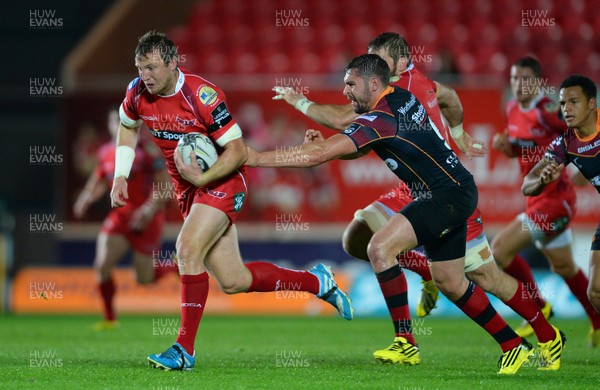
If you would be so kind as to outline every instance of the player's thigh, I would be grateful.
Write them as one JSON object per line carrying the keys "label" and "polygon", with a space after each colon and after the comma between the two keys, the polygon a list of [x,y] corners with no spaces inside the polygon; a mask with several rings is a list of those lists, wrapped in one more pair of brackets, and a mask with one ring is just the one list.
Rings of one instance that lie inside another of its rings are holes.
{"label": "player's thigh", "polygon": [[523,223],[519,219],[515,219],[497,233],[492,242],[492,248],[493,254],[497,262],[503,267],[507,267],[517,253],[528,245],[532,243],[532,239],[530,233],[524,227]]}
{"label": "player's thigh", "polygon": [[154,267],[153,258],[151,255],[137,251],[134,251],[133,256],[133,265],[135,270],[137,282],[141,284],[146,284],[150,283],[154,281]]}
{"label": "player's thigh", "polygon": [[486,264],[495,262],[490,244],[485,234],[481,233],[479,236],[470,240],[466,243],[465,262],[465,273],[477,270],[480,267]]}
{"label": "player's thigh", "polygon": [[[199,267],[203,269],[199,272],[204,272],[203,266],[204,260],[209,250],[221,237],[229,225],[229,220],[225,212],[204,204],[196,203],[191,206],[190,211],[185,220],[177,239],[176,244],[177,253],[180,269],[188,271],[189,266]],[[187,272],[182,272],[182,274],[190,274]]]}
{"label": "player's thigh", "polygon": [[418,246],[418,241],[417,236],[410,221],[403,214],[396,214],[378,231],[374,234],[370,241],[368,250],[371,261],[378,260],[377,257],[393,255],[394,257],[403,252],[413,249]]}
{"label": "player's thigh", "polygon": [[96,244],[96,252],[94,266],[97,268],[111,268],[119,262],[129,249],[130,245],[126,237],[120,234],[111,234],[101,231],[98,236]]}
{"label": "player's thigh", "polygon": [[592,250],[590,255],[589,272],[589,289],[595,293],[600,300],[600,250]]}
{"label": "player's thigh", "polygon": [[348,224],[344,231],[342,241],[344,249],[351,256],[368,261],[368,257],[367,250],[368,244],[374,233],[380,230],[395,213],[385,206],[377,202],[375,202],[362,209],[360,209],[355,212],[353,220]]}
{"label": "player's thigh", "polygon": [[205,261],[205,265],[208,270],[218,282],[224,292],[233,293],[247,291],[252,282],[252,275],[243,263],[239,248],[237,231],[236,226],[232,224],[210,250]]}

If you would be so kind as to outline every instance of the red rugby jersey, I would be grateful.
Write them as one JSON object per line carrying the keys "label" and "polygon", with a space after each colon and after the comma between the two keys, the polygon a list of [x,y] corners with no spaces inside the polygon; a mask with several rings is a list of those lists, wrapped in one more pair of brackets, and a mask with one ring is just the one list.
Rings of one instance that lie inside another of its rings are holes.
{"label": "red rugby jersey", "polygon": [[[138,125],[140,120],[144,122],[150,130],[154,140],[163,153],[169,173],[177,185],[176,191],[179,195],[190,184],[179,175],[174,161],[173,154],[178,141],[184,134],[192,132],[199,132],[211,138],[217,149],[219,155],[223,150],[219,143],[219,139],[236,124],[228,109],[225,95],[221,89],[205,79],[180,68],[174,94],[167,96],[161,96],[150,94],[139,77],[135,78],[128,86],[125,98],[122,103],[120,113],[122,122],[127,126]],[[243,170],[245,165],[239,169]],[[224,178],[220,181],[228,180]]]}
{"label": "red rugby jersey", "polygon": [[[529,173],[534,166],[542,159],[548,146],[556,136],[564,134],[567,128],[564,122],[557,116],[557,105],[547,97],[540,95],[533,100],[528,108],[521,109],[516,101],[512,100],[507,103],[506,112],[507,117],[509,142],[514,146],[518,154],[518,161],[520,166],[522,178]],[[574,194],[574,189],[566,171],[563,171],[561,177],[555,182],[548,185],[540,196],[555,196],[559,192],[562,196],[569,192]],[[527,197],[528,203],[536,201],[536,197]]]}

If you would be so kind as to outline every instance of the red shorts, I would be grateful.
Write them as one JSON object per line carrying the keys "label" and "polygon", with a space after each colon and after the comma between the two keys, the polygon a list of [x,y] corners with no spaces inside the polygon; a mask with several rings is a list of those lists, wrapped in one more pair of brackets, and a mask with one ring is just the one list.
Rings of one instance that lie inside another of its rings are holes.
{"label": "red shorts", "polygon": [[220,181],[213,185],[201,188],[190,185],[182,193],[177,194],[180,211],[185,219],[190,211],[193,204],[197,203],[207,205],[223,211],[228,217],[230,221],[230,225],[234,224],[247,196],[247,187],[245,174],[238,171],[225,181]]}
{"label": "red shorts", "polygon": [[[393,212],[397,213],[414,200],[413,199],[409,187],[404,182],[400,182],[400,184],[389,192],[380,196],[377,201],[393,211]],[[483,225],[480,210],[477,208],[469,218],[467,222],[467,242],[468,242],[480,236],[483,232]]]}
{"label": "red shorts", "polygon": [[134,251],[149,255],[161,249],[161,237],[165,219],[164,213],[160,212],[156,213],[153,219],[147,225],[143,231],[134,231],[129,226],[132,213],[123,211],[119,209],[114,209],[108,215],[102,224],[101,231],[110,235],[124,235],[134,250]]}
{"label": "red shorts", "polygon": [[576,212],[576,196],[574,194],[554,194],[542,195],[534,197],[528,197],[527,205],[525,213],[529,220],[535,223],[538,229],[543,232],[547,239],[558,235],[567,229]]}

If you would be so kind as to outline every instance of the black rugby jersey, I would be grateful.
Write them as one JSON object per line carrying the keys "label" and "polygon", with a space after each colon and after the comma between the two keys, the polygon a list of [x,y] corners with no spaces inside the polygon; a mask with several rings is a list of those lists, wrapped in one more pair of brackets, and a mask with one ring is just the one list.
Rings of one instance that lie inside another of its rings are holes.
{"label": "black rugby jersey", "polygon": [[390,86],[384,91],[373,109],[355,119],[343,133],[350,137],[358,149],[369,146],[403,182],[404,180],[413,192],[458,187],[469,184],[474,185],[473,177],[467,169],[462,165],[454,152],[446,142],[437,128],[429,118],[424,107],[414,95],[407,90]]}

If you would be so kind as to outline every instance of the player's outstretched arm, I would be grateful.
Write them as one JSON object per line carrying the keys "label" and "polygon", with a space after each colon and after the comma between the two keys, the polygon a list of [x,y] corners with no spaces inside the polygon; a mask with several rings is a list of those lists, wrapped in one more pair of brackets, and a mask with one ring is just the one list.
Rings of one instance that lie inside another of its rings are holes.
{"label": "player's outstretched arm", "polygon": [[351,104],[345,105],[321,104],[310,101],[301,93],[296,92],[293,88],[276,86],[272,89],[276,94],[272,100],[284,100],[291,105],[316,122],[329,128],[341,131],[345,130],[352,122],[359,115],[355,113]]}
{"label": "player's outstretched arm", "polygon": [[88,179],[83,189],[79,195],[73,207],[74,216],[79,219],[83,217],[87,211],[90,205],[97,201],[108,189],[107,183],[98,176],[95,170]]}
{"label": "player's outstretched arm", "polygon": [[340,157],[353,154],[357,152],[356,146],[349,137],[340,134],[336,134],[331,137],[323,141],[315,141],[296,146],[287,146],[271,151],[259,152],[248,146],[248,165],[254,167],[306,168],[315,166]]}
{"label": "player's outstretched arm", "polygon": [[442,84],[436,82],[436,95],[440,109],[451,128],[462,125],[464,116],[464,111],[460,100],[455,90]]}
{"label": "player's outstretched arm", "polygon": [[509,158],[513,158],[518,156],[516,148],[510,143],[508,135],[505,130],[503,133],[499,133],[494,135],[492,143],[493,148],[499,151]]}
{"label": "player's outstretched arm", "polygon": [[522,193],[526,196],[537,196],[542,192],[546,185],[558,179],[564,167],[564,164],[560,164],[546,157],[540,160],[529,173],[525,177],[522,186]]}
{"label": "player's outstretched arm", "polygon": [[116,143],[115,172],[112,189],[110,194],[112,207],[121,207],[127,204],[128,194],[126,178],[127,179],[131,170],[135,156],[135,149],[138,138],[139,126],[133,128],[127,127],[122,123],[120,123],[118,131]]}
{"label": "player's outstretched arm", "polygon": [[[135,231],[143,231],[147,225],[154,217],[156,213],[162,210],[169,200],[169,197],[165,196],[158,196],[152,191],[145,202],[133,212],[130,221],[130,228]],[[153,182],[157,187],[162,189],[169,188],[170,177],[166,169],[161,169],[153,173]]]}
{"label": "player's outstretched arm", "polygon": [[488,149],[484,142],[472,138],[468,133],[464,132],[463,125],[464,111],[459,98],[455,90],[442,84],[436,82],[436,95],[441,112],[449,123],[451,135],[455,142],[462,152],[469,157],[483,157],[487,155]]}

